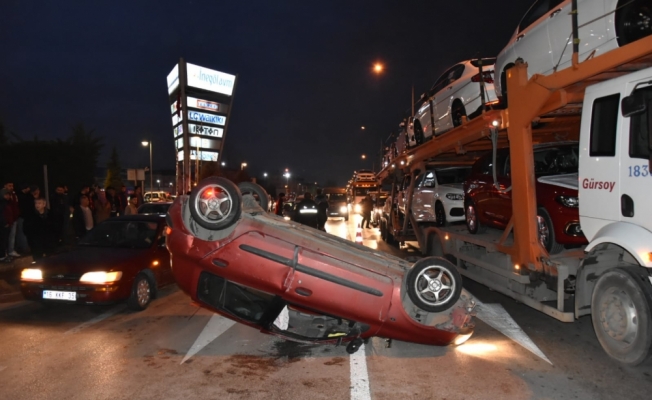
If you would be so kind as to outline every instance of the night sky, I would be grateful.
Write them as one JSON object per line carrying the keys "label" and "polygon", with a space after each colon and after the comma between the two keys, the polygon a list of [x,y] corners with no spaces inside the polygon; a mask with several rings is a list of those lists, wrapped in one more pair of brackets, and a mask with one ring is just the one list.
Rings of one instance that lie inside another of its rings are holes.
{"label": "night sky", "polygon": [[[472,1],[255,1],[53,1],[1,0],[0,9],[0,118],[6,129],[25,139],[52,139],[69,137],[72,125],[80,122],[105,140],[99,166],[105,166],[110,150],[116,146],[123,168],[143,167],[149,163],[149,153],[139,142],[152,135],[155,169],[174,169],[174,149],[166,77],[181,57],[194,64],[239,76],[223,157],[231,167],[246,161],[252,174],[276,173],[285,168],[309,181],[345,183],[355,168],[371,168],[382,139],[391,134],[409,108],[412,84],[417,96],[428,88],[444,70],[460,61],[479,56],[495,56],[504,47],[532,0]],[[371,71],[375,61],[384,62],[386,69],[380,76]],[[366,161],[360,160],[363,153],[369,156]]]}

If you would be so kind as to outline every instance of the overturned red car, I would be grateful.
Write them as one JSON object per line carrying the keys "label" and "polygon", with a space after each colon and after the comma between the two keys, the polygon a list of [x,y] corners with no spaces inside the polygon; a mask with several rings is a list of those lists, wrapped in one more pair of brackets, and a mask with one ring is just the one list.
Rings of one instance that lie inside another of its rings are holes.
{"label": "overturned red car", "polygon": [[268,197],[261,187],[252,183],[241,183],[239,187],[225,178],[213,177],[203,181],[187,196],[179,196],[169,209],[167,245],[171,255],[173,273],[180,288],[197,303],[226,317],[268,333],[292,340],[310,343],[348,343],[347,352],[354,353],[366,339],[373,336],[432,345],[460,344],[473,333],[472,315],[475,304],[470,294],[463,289],[461,277],[454,266],[443,258],[429,257],[412,264],[398,258],[358,245],[318,230],[295,223],[266,212]]}

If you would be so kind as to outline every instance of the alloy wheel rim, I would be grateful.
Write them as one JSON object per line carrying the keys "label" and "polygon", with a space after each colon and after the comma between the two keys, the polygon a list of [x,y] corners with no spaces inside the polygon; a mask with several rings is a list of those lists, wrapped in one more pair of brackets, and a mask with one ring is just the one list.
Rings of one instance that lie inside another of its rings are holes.
{"label": "alloy wheel rim", "polygon": [[447,303],[452,297],[456,288],[456,283],[450,272],[445,268],[434,265],[423,269],[417,276],[414,284],[414,288],[420,300],[429,305],[434,306],[438,306]]}
{"label": "alloy wheel rim", "polygon": [[539,241],[542,246],[547,249],[549,240],[550,234],[549,228],[544,218],[540,216],[537,216],[538,230],[539,237]]}
{"label": "alloy wheel rim", "polygon": [[143,278],[138,282],[137,287],[137,296],[139,305],[143,306],[147,304],[149,302],[150,296],[150,287],[149,282],[147,279]]}
{"label": "alloy wheel rim", "polygon": [[205,221],[211,223],[220,222],[227,218],[231,212],[233,204],[233,200],[227,191],[222,186],[216,185],[210,185],[202,189],[195,198],[195,208],[198,212],[200,218]]}
{"label": "alloy wheel rim", "polygon": [[467,218],[466,216],[468,226],[471,231],[475,230],[476,226],[476,220],[475,210],[473,206],[468,204],[467,209]]}

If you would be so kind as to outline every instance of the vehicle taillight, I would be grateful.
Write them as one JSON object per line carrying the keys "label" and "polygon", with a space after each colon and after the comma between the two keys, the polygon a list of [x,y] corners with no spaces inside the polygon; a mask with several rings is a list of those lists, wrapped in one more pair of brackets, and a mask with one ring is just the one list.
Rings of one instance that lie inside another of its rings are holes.
{"label": "vehicle taillight", "polygon": [[[493,72],[491,71],[483,71],[484,81],[486,83],[492,84],[494,83],[493,76]],[[479,73],[475,75],[471,78],[472,83],[473,82],[480,82],[480,74]]]}

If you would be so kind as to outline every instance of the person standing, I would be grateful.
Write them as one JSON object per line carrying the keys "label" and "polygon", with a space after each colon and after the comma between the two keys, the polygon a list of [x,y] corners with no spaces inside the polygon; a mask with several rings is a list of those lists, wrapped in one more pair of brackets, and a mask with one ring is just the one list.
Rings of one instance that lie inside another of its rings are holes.
{"label": "person standing", "polygon": [[[361,224],[361,226],[367,229],[371,229],[369,224],[371,217],[371,212],[373,207],[373,203],[371,198],[369,194],[367,194],[364,199],[360,202],[361,208],[361,213],[363,217]],[[364,225],[366,220],[366,226]]]}
{"label": "person standing", "polygon": [[14,257],[20,257],[20,255],[15,249],[16,237],[17,235],[18,221],[20,213],[19,209],[18,200],[16,195],[14,191],[14,186],[13,182],[7,182],[4,187],[10,194],[10,199],[8,203],[8,207],[10,212],[10,219],[9,223],[10,227],[6,250],[9,256]]}
{"label": "person standing", "polygon": [[29,214],[25,216],[25,231],[32,254],[33,260],[36,261],[53,252],[54,248],[54,225],[52,220],[46,207],[46,202],[44,198],[37,198],[35,201],[35,209]]}
{"label": "person standing", "polygon": [[119,214],[124,216],[125,210],[128,204],[127,189],[125,185],[121,185],[120,192],[117,196],[119,200]]}
{"label": "person standing", "polygon": [[8,246],[10,226],[9,221],[11,217],[10,215],[9,202],[11,198],[11,193],[5,188],[0,189],[0,261],[5,262],[10,261],[11,257],[7,255],[7,248]]}
{"label": "person standing", "polygon": [[318,209],[317,218],[317,229],[325,231],[325,224],[328,218],[328,199],[326,195],[324,195],[321,189],[316,189],[316,195],[314,200],[317,205],[317,211]]}
{"label": "person standing", "polygon": [[138,201],[136,197],[131,197],[129,200],[128,205],[125,210],[124,215],[133,215],[139,213],[137,212],[138,208],[137,205]]}
{"label": "person standing", "polygon": [[89,206],[89,196],[83,194],[79,196],[79,205],[74,208],[73,215],[73,226],[76,238],[79,239],[85,236],[87,232],[91,230],[94,226],[93,215],[92,211]]}
{"label": "person standing", "polygon": [[66,219],[69,215],[69,205],[64,185],[57,185],[54,193],[51,198],[50,205],[49,217],[51,221],[54,232],[56,244],[63,244],[65,231]]}
{"label": "person standing", "polygon": [[135,189],[134,194],[131,196],[134,197],[137,199],[137,206],[135,207],[139,207],[144,204],[144,200],[143,196],[142,187],[140,186],[136,186]]}
{"label": "person standing", "polygon": [[118,216],[121,208],[119,203],[120,201],[119,197],[117,196],[114,188],[110,186],[106,188],[105,195],[110,208],[110,217],[112,218]]}
{"label": "person standing", "polygon": [[295,221],[300,223],[311,227],[317,229],[318,226],[317,221],[317,205],[313,199],[312,201],[312,195],[308,192],[306,192],[303,199],[297,204],[296,211],[295,216],[294,214]]}
{"label": "person standing", "polygon": [[277,202],[276,203],[275,214],[279,216],[282,216],[283,212],[284,198],[285,194],[283,193],[279,193]]}

